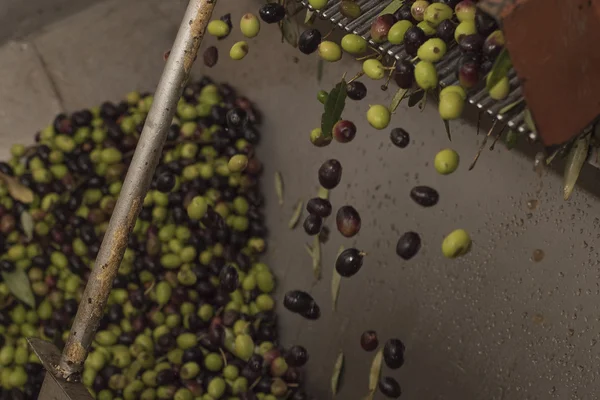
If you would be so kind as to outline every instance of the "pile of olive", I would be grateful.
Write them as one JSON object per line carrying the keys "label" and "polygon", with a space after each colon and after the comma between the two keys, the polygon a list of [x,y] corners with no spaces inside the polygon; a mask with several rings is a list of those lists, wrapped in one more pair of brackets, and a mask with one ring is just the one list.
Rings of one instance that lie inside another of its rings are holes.
{"label": "pile of olive", "polygon": [[[223,398],[246,400],[307,399],[298,370],[307,362],[306,350],[298,345],[286,351],[278,341],[278,322],[272,295],[276,281],[268,266],[258,260],[266,245],[262,195],[257,186],[262,164],[253,154],[261,136],[256,127],[261,117],[247,98],[238,96],[232,87],[204,78],[186,87],[169,131],[165,149],[127,247],[106,308],[83,371],[82,380],[97,400],[214,400]],[[53,123],[36,135],[34,146],[14,145],[10,161],[0,163],[0,171],[13,179],[0,184],[0,274],[0,338],[0,400],[36,399],[44,376],[41,365],[25,341],[25,337],[39,337],[63,346],[128,168],[146,116],[153,99],[151,94],[130,93],[122,102],[57,116]],[[32,193],[32,201],[23,202],[23,193]],[[35,305],[27,301],[28,286]]]}

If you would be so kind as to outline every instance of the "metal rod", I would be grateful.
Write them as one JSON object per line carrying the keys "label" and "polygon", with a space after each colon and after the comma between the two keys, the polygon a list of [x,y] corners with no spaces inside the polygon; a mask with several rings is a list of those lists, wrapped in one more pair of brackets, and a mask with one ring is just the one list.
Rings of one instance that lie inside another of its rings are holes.
{"label": "metal rod", "polygon": [[105,308],[112,285],[128,243],[128,238],[134,226],[156,167],[160,159],[166,136],[176,110],[176,106],[186,84],[206,28],[216,4],[216,0],[190,0],[154,96],[154,100],[148,115],[119,197],[110,221],[88,282],[84,292],[59,364],[57,375],[68,381],[80,380],[81,371]]}

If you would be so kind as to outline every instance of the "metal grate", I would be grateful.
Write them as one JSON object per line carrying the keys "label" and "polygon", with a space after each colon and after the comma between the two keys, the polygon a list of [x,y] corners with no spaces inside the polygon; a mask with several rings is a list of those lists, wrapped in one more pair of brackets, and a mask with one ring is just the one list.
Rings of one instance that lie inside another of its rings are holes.
{"label": "metal grate", "polygon": [[[334,24],[349,33],[357,34],[368,40],[371,45],[383,53],[399,60],[409,58],[403,45],[393,45],[389,43],[377,44],[370,39],[370,28],[373,21],[383,9],[389,5],[392,0],[357,0],[363,15],[353,20],[344,17],[339,11],[340,0],[329,0],[327,6],[319,11],[315,10],[309,5],[307,0],[301,0],[300,3],[312,10],[318,15]],[[511,90],[507,98],[498,102],[489,96],[482,81],[476,88],[471,89],[468,94],[468,101],[494,118],[507,123],[509,127],[529,136],[534,140],[537,135],[529,129],[524,121],[524,103],[517,106],[505,114],[498,114],[504,107],[522,98],[522,91],[515,71],[511,70],[509,74]],[[458,84],[458,80],[455,71],[460,54],[460,50],[455,46],[447,52],[447,56],[440,62],[436,66],[440,83],[443,86]]]}

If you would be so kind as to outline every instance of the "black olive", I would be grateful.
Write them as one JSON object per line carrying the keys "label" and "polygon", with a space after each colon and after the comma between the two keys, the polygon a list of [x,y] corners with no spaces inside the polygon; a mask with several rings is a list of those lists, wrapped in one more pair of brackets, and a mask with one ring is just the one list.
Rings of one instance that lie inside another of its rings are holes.
{"label": "black olive", "polygon": [[306,292],[298,290],[293,290],[287,292],[284,297],[284,307],[290,311],[297,313],[308,311],[314,302],[312,296]]}
{"label": "black olive", "polygon": [[285,359],[288,365],[292,367],[300,367],[304,366],[307,362],[309,357],[308,352],[303,346],[298,345],[294,345],[289,349],[285,355]]}
{"label": "black olive", "polygon": [[251,370],[255,372],[259,372],[262,371],[264,362],[263,357],[257,354],[253,354],[248,361],[247,365]]}
{"label": "black olive", "polygon": [[306,311],[300,313],[300,315],[307,319],[311,320],[315,320],[319,319],[321,314],[320,312],[320,308],[317,303],[313,301],[310,306]]}
{"label": "black olive", "polygon": [[421,45],[427,40],[427,36],[423,30],[417,26],[409,27],[404,36],[404,42],[405,48],[408,54],[412,57],[416,56],[418,50]]}
{"label": "black olive", "polygon": [[276,3],[267,3],[260,8],[259,13],[260,18],[265,22],[269,24],[280,22],[284,18],[286,13],[283,5]]}
{"label": "black olive", "polygon": [[204,359],[204,355],[201,349],[202,348],[197,347],[195,348],[186,349],[183,354],[182,359],[182,363],[193,362],[195,362],[201,365],[202,364]]}
{"label": "black olive", "polygon": [[10,176],[14,176],[14,172],[12,168],[8,163],[4,162],[0,162],[0,172]]}
{"label": "black olive", "polygon": [[421,241],[419,233],[414,232],[410,231],[403,234],[399,239],[397,243],[396,250],[397,255],[403,259],[408,260],[415,256],[420,249],[421,245]]}
{"label": "black olive", "polygon": [[396,64],[394,77],[395,81],[400,88],[407,89],[412,89],[414,82],[414,64],[408,60],[402,60]]}
{"label": "black olive", "polygon": [[14,271],[16,267],[15,264],[8,260],[1,260],[0,263],[0,272],[2,272],[9,273]]}
{"label": "black olive", "polygon": [[382,394],[389,398],[393,398],[395,399],[401,397],[401,388],[397,381],[393,378],[388,376],[389,377],[382,377],[379,382],[378,387]]}
{"label": "black olive", "polygon": [[320,31],[316,29],[312,28],[304,31],[300,36],[298,42],[298,47],[301,52],[308,55],[314,53],[318,48],[321,42],[322,38]]}
{"label": "black olive", "polygon": [[498,29],[498,25],[495,19],[479,9],[480,8],[476,8],[475,21],[475,25],[478,32],[485,37],[489,36],[493,32]]}
{"label": "black olive", "polygon": [[342,166],[339,160],[331,159],[324,162],[319,169],[318,174],[318,178],[320,183],[323,188],[328,189],[332,189],[336,187],[339,183],[341,179],[342,173]]}
{"label": "black olive", "polygon": [[[229,32],[231,32],[233,26],[232,23],[231,19],[231,15],[232,14],[228,13],[219,18],[219,19],[227,24],[229,28]],[[219,37],[218,39],[221,40],[225,39],[225,38],[230,35],[228,33],[227,35]],[[192,96],[191,96],[193,99],[193,89],[192,92]]]}
{"label": "black olive", "polygon": [[360,341],[361,346],[364,350],[369,352],[374,350],[378,347],[379,343],[378,339],[377,334],[374,330],[369,330],[364,332],[361,336]]}
{"label": "black olive", "polygon": [[412,15],[411,11],[411,7],[408,3],[407,5],[404,5],[397,10],[394,14],[395,19],[398,21],[402,20],[406,20],[411,22],[414,24],[418,23],[417,22]]}
{"label": "black olive", "polygon": [[359,81],[353,81],[347,85],[347,97],[353,100],[357,101],[361,100],[366,97],[367,93],[367,89],[365,85],[361,82]]}
{"label": "black olive", "polygon": [[338,231],[345,237],[352,237],[356,235],[359,231],[361,227],[361,219],[359,214],[354,207],[347,205],[339,208],[339,209],[336,215],[336,223]]}
{"label": "black olive", "polygon": [[404,148],[407,147],[410,142],[410,136],[408,132],[402,128],[393,128],[390,134],[390,139],[392,143],[396,146],[400,148]]}
{"label": "black olive", "polygon": [[386,365],[391,369],[397,369],[401,367],[404,363],[404,357],[405,347],[401,340],[397,339],[390,339],[385,343],[383,354]]}
{"label": "black olive", "polygon": [[159,371],[156,376],[156,381],[157,385],[162,386],[168,385],[172,383],[174,383],[177,378],[177,376],[173,370],[169,369],[165,369],[160,371]]}
{"label": "black olive", "polygon": [[164,173],[160,175],[159,175],[156,180],[156,189],[163,193],[167,193],[171,191],[174,187],[176,183],[176,179],[174,175],[170,173]]}
{"label": "black olive", "polygon": [[410,197],[418,204],[424,207],[430,207],[436,205],[439,199],[439,195],[437,191],[431,187],[425,186],[417,186],[412,189],[410,193]]}
{"label": "black olive", "polygon": [[224,312],[222,317],[223,325],[227,327],[232,327],[234,324],[239,318],[239,312],[238,312],[234,310],[228,310]]}
{"label": "black olive", "polygon": [[227,112],[226,116],[227,120],[227,125],[230,129],[237,130],[242,129],[247,122],[247,112],[240,108],[233,108]]}
{"label": "black olive", "polygon": [[317,197],[309,200],[306,207],[307,211],[311,214],[314,214],[322,218],[325,218],[331,215],[332,210],[332,206],[329,200],[320,198],[321,197]]}
{"label": "black olive", "polygon": [[466,35],[461,38],[459,44],[460,50],[464,53],[479,53],[482,49],[484,42],[484,37],[479,34],[472,34],[470,35]]}
{"label": "black olive", "polygon": [[255,390],[260,393],[269,393],[271,392],[272,378],[270,377],[263,377],[256,386]]}
{"label": "black olive", "polygon": [[335,267],[337,272],[343,277],[350,277],[354,275],[361,269],[363,262],[364,253],[354,248],[350,248],[344,250],[337,258]]}
{"label": "black olive", "polygon": [[309,214],[306,218],[303,224],[303,227],[306,233],[311,236],[317,235],[320,231],[322,226],[323,219],[319,216],[314,214]]}

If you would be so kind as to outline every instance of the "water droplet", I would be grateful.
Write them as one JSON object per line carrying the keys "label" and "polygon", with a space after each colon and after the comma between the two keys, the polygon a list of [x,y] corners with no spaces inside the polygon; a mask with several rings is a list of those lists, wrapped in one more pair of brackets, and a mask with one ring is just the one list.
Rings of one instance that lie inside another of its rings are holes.
{"label": "water droplet", "polygon": [[538,262],[542,261],[544,257],[544,253],[543,250],[539,249],[535,249],[537,250],[534,250],[532,255],[532,259],[534,262]]}

